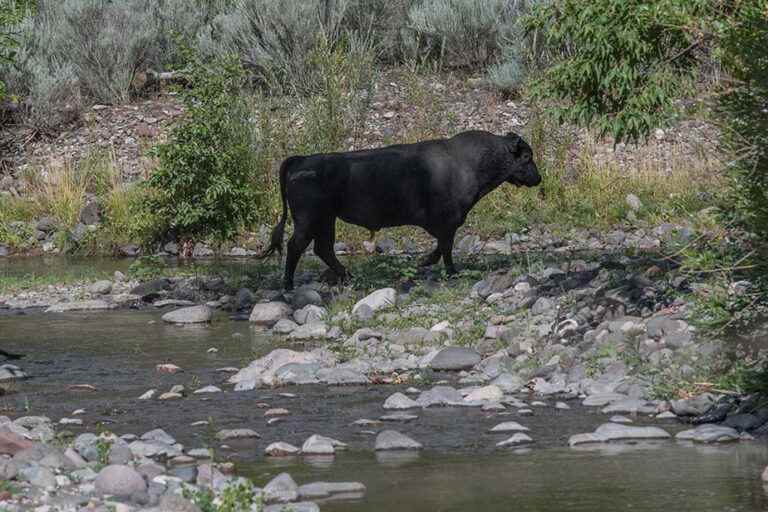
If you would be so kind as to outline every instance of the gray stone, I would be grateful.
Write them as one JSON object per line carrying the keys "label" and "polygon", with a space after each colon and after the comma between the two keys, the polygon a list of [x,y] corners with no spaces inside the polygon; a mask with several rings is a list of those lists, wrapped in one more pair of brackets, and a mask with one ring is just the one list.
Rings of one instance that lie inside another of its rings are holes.
{"label": "gray stone", "polygon": [[50,217],[43,217],[39,219],[35,226],[36,229],[45,233],[53,232],[56,229],[57,225],[56,221]]}
{"label": "gray stone", "polygon": [[657,427],[646,426],[644,427],[630,426],[614,423],[607,423],[598,427],[593,433],[581,434],[577,434],[569,438],[569,446],[575,446],[580,444],[593,443],[602,443],[612,441],[625,440],[668,439],[671,437],[669,433]]}
{"label": "gray stone", "polygon": [[273,332],[277,334],[282,334],[284,335],[289,334],[297,328],[298,328],[298,324],[291,320],[286,318],[282,318],[276,322],[272,328]]}
{"label": "gray stone", "polygon": [[82,224],[87,225],[96,225],[100,222],[101,218],[101,210],[99,205],[97,201],[88,201],[85,205],[79,212],[79,220]]}
{"label": "gray stone", "polygon": [[17,478],[28,482],[35,487],[49,488],[56,487],[56,478],[54,473],[49,468],[36,464],[30,464],[21,467],[18,471]]}
{"label": "gray stone", "polygon": [[554,308],[554,304],[552,300],[545,297],[539,297],[536,301],[531,307],[531,313],[534,315],[540,315]]}
{"label": "gray stone", "polygon": [[517,433],[505,440],[498,443],[496,446],[500,448],[511,446],[519,446],[517,445],[532,443],[533,439],[529,436],[525,434],[521,433]]}
{"label": "gray stone", "polygon": [[301,450],[299,448],[288,443],[282,442],[276,442],[271,444],[265,448],[265,452],[268,456],[277,457],[289,456],[298,454]]}
{"label": "gray stone", "polygon": [[394,307],[397,300],[397,293],[395,289],[391,288],[384,288],[376,291],[370,294],[356,303],[352,310],[352,315],[357,318],[362,319],[367,319],[377,312]]}
{"label": "gray stone", "polygon": [[301,340],[324,339],[328,337],[328,327],[324,322],[314,321],[313,322],[300,325],[288,334],[289,339]]}
{"label": "gray stone", "polygon": [[293,311],[289,305],[282,302],[269,302],[254,305],[249,318],[249,321],[254,324],[268,327],[272,327],[280,319],[290,317]]}
{"label": "gray stone", "polygon": [[177,442],[175,439],[162,429],[158,428],[147,432],[142,435],[139,439],[146,441],[155,441],[171,445]]}
{"label": "gray stone", "polygon": [[310,288],[302,287],[295,290],[294,294],[291,301],[292,307],[298,310],[308,305],[313,305],[320,306],[323,304],[323,300],[320,294],[315,290]]}
{"label": "gray stone", "polygon": [[296,503],[284,504],[275,504],[269,505],[264,508],[264,512],[320,512],[320,508],[316,503],[310,502],[294,502]]}
{"label": "gray stone", "polygon": [[476,350],[464,347],[448,347],[441,350],[429,363],[430,367],[436,370],[461,370],[470,369],[481,361],[481,356]]}
{"label": "gray stone", "polygon": [[681,431],[674,437],[678,440],[688,440],[701,443],[716,443],[736,441],[740,440],[740,435],[738,431],[731,427],[723,426],[712,424],[703,424],[693,429]]}
{"label": "gray stone", "polygon": [[412,421],[418,419],[418,415],[409,414],[401,412],[397,412],[392,414],[384,415],[379,418],[380,421],[391,422],[405,422]]}
{"label": "gray stone", "polygon": [[288,473],[281,473],[271,480],[262,490],[262,495],[266,503],[289,503],[295,501],[299,498],[298,486]]}
{"label": "gray stone", "polygon": [[195,306],[187,307],[166,313],[162,316],[162,320],[167,323],[178,324],[186,324],[207,323],[211,321],[213,314],[213,312],[211,308],[205,305]]}
{"label": "gray stone", "polygon": [[627,194],[625,199],[626,203],[632,211],[637,212],[642,208],[643,204],[637,196],[633,194]]}
{"label": "gray stone", "polygon": [[433,406],[442,406],[457,405],[462,403],[463,399],[462,395],[454,388],[447,386],[436,386],[429,390],[421,392],[416,401],[421,407],[425,408]]}
{"label": "gray stone", "polygon": [[73,446],[77,453],[87,461],[92,462],[97,461],[99,456],[98,443],[99,437],[92,433],[84,433],[75,438]]}
{"label": "gray stone", "polygon": [[327,437],[315,434],[311,436],[303,443],[301,453],[307,455],[333,455],[335,452],[337,441]]}
{"label": "gray stone", "polygon": [[650,414],[656,411],[656,407],[649,404],[645,400],[631,399],[625,399],[610,403],[602,409],[602,414]]}
{"label": "gray stone", "polygon": [[352,368],[337,367],[330,368],[323,368],[319,370],[316,375],[318,380],[325,384],[338,386],[339,385],[361,385],[370,383],[370,379],[364,374]]}
{"label": "gray stone", "polygon": [[491,381],[491,384],[498,386],[504,393],[514,393],[520,390],[525,383],[521,377],[507,373],[500,373],[495,379]]}
{"label": "gray stone", "polygon": [[18,473],[18,466],[8,457],[0,457],[0,481],[4,480],[8,481],[14,479]]}
{"label": "gray stone", "polygon": [[52,305],[45,310],[46,313],[58,313],[74,311],[88,311],[107,310],[116,308],[117,304],[110,303],[100,299],[94,300],[87,300],[62,303]]}
{"label": "gray stone", "polygon": [[670,403],[672,411],[678,416],[698,416],[704,414],[712,408],[716,401],[716,397],[709,393],[705,393],[689,399],[673,400]]}
{"label": "gray stone", "polygon": [[224,441],[236,439],[242,439],[259,438],[261,437],[258,433],[251,429],[243,428],[238,429],[224,429],[217,432],[216,437],[219,441]]}
{"label": "gray stone", "polygon": [[529,431],[530,429],[519,424],[519,423],[512,421],[504,422],[497,425],[490,429],[490,432],[494,433],[515,432],[522,432]]}
{"label": "gray stone", "polygon": [[375,450],[379,451],[398,450],[419,450],[423,448],[423,445],[405,435],[393,430],[384,430],[377,435],[375,442]]}
{"label": "gray stone", "polygon": [[137,493],[141,493],[146,491],[146,484],[143,478],[137,471],[130,467],[125,465],[110,465],[101,470],[96,478],[94,483],[97,492],[104,495],[127,497]]}
{"label": "gray stone", "polygon": [[387,398],[382,407],[387,410],[401,410],[413,408],[420,407],[420,404],[403,394],[398,392],[394,394]]}
{"label": "gray stone", "polygon": [[251,307],[255,302],[255,297],[252,291],[248,288],[240,288],[237,292],[235,296],[234,304],[235,310],[240,311]]}
{"label": "gray stone", "polygon": [[606,392],[604,393],[596,393],[589,396],[582,402],[582,405],[587,406],[603,407],[615,402],[617,402],[628,399],[628,396],[620,393],[610,392]]}
{"label": "gray stone", "polygon": [[89,293],[96,295],[106,295],[112,292],[112,282],[108,280],[100,280],[91,284],[88,288]]}
{"label": "gray stone", "polygon": [[299,499],[316,499],[325,498],[337,494],[349,494],[362,495],[366,492],[366,488],[364,484],[357,482],[315,482],[303,485],[299,487]]}
{"label": "gray stone", "polygon": [[302,385],[319,383],[320,381],[317,375],[321,368],[319,363],[290,363],[280,367],[275,374],[275,383],[279,385]]}
{"label": "gray stone", "polygon": [[297,309],[293,314],[293,320],[300,325],[323,321],[328,315],[326,308],[312,304],[303,306],[301,309]]}

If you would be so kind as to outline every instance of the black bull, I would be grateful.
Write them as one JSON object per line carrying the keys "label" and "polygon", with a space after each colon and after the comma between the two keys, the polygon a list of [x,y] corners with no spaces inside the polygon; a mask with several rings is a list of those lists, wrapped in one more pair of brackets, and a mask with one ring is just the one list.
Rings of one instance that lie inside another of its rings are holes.
{"label": "black bull", "polygon": [[280,167],[280,184],[283,209],[281,218],[272,233],[270,246],[261,257],[281,252],[288,207],[292,213],[294,232],[288,243],[284,282],[285,289],[291,289],[296,268],[301,255],[314,239],[314,253],[340,278],[347,276],[347,271],[336,257],[334,250],[336,218],[376,231],[382,228],[406,225],[419,226],[437,239],[437,248],[420,262],[425,266],[436,264],[442,257],[448,273],[455,273],[452,255],[455,234],[474,205],[484,196],[505,182],[518,186],[534,187],[542,181],[533,159],[530,146],[515,133],[499,136],[481,131],[466,131],[451,138],[361,151],[289,157]]}

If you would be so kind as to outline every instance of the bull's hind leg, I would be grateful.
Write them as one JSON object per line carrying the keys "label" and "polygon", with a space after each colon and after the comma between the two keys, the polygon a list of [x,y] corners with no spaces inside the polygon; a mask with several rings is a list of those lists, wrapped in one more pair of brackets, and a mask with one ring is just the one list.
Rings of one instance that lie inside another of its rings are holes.
{"label": "bull's hind leg", "polygon": [[295,271],[301,256],[312,240],[309,230],[295,223],[294,232],[287,245],[287,252],[285,268],[284,282],[284,286],[287,291],[293,289]]}
{"label": "bull's hind leg", "polygon": [[438,249],[442,255],[446,270],[449,275],[456,274],[457,272],[455,268],[452,256],[452,253],[456,229],[454,229],[441,235],[438,239]]}
{"label": "bull's hind leg", "polygon": [[319,224],[316,231],[314,249],[315,254],[335,273],[339,280],[343,280],[348,277],[348,273],[346,269],[336,256],[334,251],[336,218],[332,218]]}

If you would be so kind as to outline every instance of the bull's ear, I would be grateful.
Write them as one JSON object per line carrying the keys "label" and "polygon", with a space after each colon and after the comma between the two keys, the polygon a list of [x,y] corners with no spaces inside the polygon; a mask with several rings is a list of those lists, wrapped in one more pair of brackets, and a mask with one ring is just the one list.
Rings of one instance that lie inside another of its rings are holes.
{"label": "bull's ear", "polygon": [[510,139],[508,143],[508,150],[513,154],[518,154],[519,150],[521,138],[516,134],[510,131],[506,136]]}

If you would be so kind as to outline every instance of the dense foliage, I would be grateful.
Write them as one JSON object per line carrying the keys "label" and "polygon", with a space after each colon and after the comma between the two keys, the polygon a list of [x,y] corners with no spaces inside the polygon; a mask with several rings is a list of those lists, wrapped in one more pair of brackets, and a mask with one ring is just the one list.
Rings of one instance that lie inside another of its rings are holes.
{"label": "dense foliage", "polygon": [[241,92],[244,82],[244,72],[235,59],[229,59],[206,65],[196,57],[189,57],[187,76],[192,88],[180,92],[186,111],[186,119],[172,131],[168,142],[156,147],[158,165],[143,185],[148,190],[143,203],[143,213],[149,219],[144,225],[149,228],[159,237],[170,235],[184,242],[210,239],[221,241],[230,239],[253,219],[259,197],[252,185],[251,177],[256,166],[253,145],[253,129],[247,104]]}
{"label": "dense foliage", "polygon": [[724,25],[721,47],[724,65],[730,76],[724,91],[719,97],[718,110],[725,123],[724,131],[725,141],[734,158],[730,168],[733,187],[730,195],[738,221],[768,241],[768,2],[745,3],[734,19]]}

